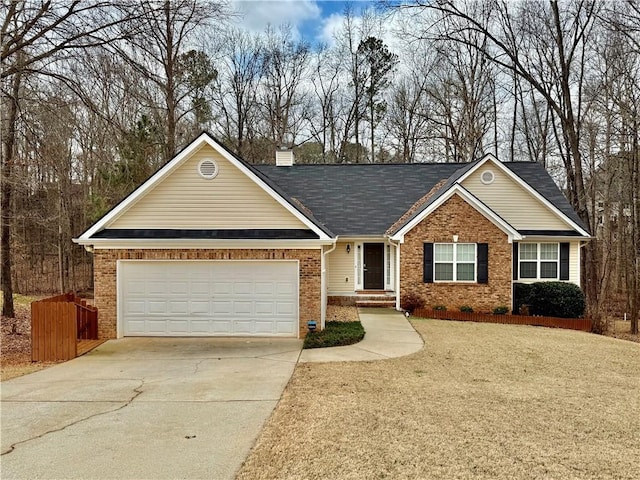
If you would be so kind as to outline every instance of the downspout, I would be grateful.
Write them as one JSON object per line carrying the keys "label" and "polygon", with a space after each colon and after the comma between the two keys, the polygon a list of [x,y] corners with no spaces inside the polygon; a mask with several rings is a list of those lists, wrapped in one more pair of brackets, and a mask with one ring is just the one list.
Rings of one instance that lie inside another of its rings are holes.
{"label": "downspout", "polygon": [[325,326],[326,313],[327,301],[327,292],[326,269],[326,258],[325,256],[334,251],[337,247],[337,236],[331,249],[326,251],[323,251],[321,257],[321,323],[321,330],[324,330]]}
{"label": "downspout", "polygon": [[396,301],[396,310],[399,311],[401,310],[400,299],[400,247],[401,241],[399,240],[395,244],[390,237],[389,239],[389,243],[396,247],[395,262],[395,273],[394,280],[395,286],[394,286]]}

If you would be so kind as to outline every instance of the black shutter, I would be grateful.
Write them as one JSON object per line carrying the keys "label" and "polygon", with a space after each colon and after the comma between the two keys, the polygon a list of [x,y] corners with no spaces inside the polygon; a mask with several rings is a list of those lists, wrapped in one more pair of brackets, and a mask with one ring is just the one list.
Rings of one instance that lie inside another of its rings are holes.
{"label": "black shutter", "polygon": [[570,243],[560,243],[560,280],[569,280],[569,249]]}
{"label": "black shutter", "polygon": [[512,260],[513,264],[512,269],[513,280],[518,280],[518,271],[519,261],[518,254],[519,254],[518,247],[518,243],[513,242],[513,254]]}
{"label": "black shutter", "polygon": [[477,282],[483,284],[488,284],[488,243],[478,243],[477,246]]}
{"label": "black shutter", "polygon": [[433,283],[433,243],[424,243],[423,264],[423,279],[424,283]]}

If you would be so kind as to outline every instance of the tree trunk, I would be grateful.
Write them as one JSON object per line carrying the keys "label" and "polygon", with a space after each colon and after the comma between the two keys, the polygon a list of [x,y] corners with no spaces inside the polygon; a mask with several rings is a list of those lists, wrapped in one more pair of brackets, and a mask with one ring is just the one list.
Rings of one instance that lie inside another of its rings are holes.
{"label": "tree trunk", "polygon": [[11,201],[13,185],[12,171],[15,155],[16,128],[18,112],[18,98],[21,82],[21,71],[13,75],[11,96],[8,100],[9,102],[8,116],[6,120],[6,130],[3,141],[3,155],[1,167],[2,190],[0,204],[1,215],[0,252],[2,273],[1,274],[1,286],[3,293],[2,315],[11,318],[15,317],[13,300],[12,265],[11,258],[11,223],[13,214]]}

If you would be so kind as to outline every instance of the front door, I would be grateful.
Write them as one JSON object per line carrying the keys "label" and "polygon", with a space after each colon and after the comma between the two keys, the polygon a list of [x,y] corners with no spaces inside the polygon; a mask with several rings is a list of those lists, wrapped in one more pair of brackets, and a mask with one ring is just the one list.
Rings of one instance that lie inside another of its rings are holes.
{"label": "front door", "polygon": [[364,250],[363,268],[364,274],[364,289],[384,289],[384,244],[380,243],[364,243]]}

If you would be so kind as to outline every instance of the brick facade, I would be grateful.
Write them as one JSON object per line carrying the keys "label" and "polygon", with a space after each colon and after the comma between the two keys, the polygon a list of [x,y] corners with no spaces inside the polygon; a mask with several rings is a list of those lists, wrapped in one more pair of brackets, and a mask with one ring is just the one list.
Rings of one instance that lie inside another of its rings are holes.
{"label": "brick facade", "polygon": [[[405,235],[405,242],[401,247],[401,298],[408,294],[414,294],[426,300],[425,307],[429,308],[435,305],[443,305],[452,310],[456,310],[463,305],[469,305],[477,312],[491,312],[496,306],[511,306],[512,292],[512,246],[508,241],[508,236],[474,208],[457,195],[453,196]],[[488,284],[448,282],[423,283],[423,243],[453,243],[453,235],[458,235],[458,243],[488,243]]]}
{"label": "brick facade", "polygon": [[320,325],[321,305],[321,253],[319,249],[298,249],[294,250],[276,249],[187,249],[183,250],[165,249],[142,249],[118,250],[96,249],[94,255],[95,304],[99,310],[99,338],[116,338],[117,308],[116,268],[118,260],[299,260],[299,330],[301,339],[307,332],[306,322],[314,318]]}

